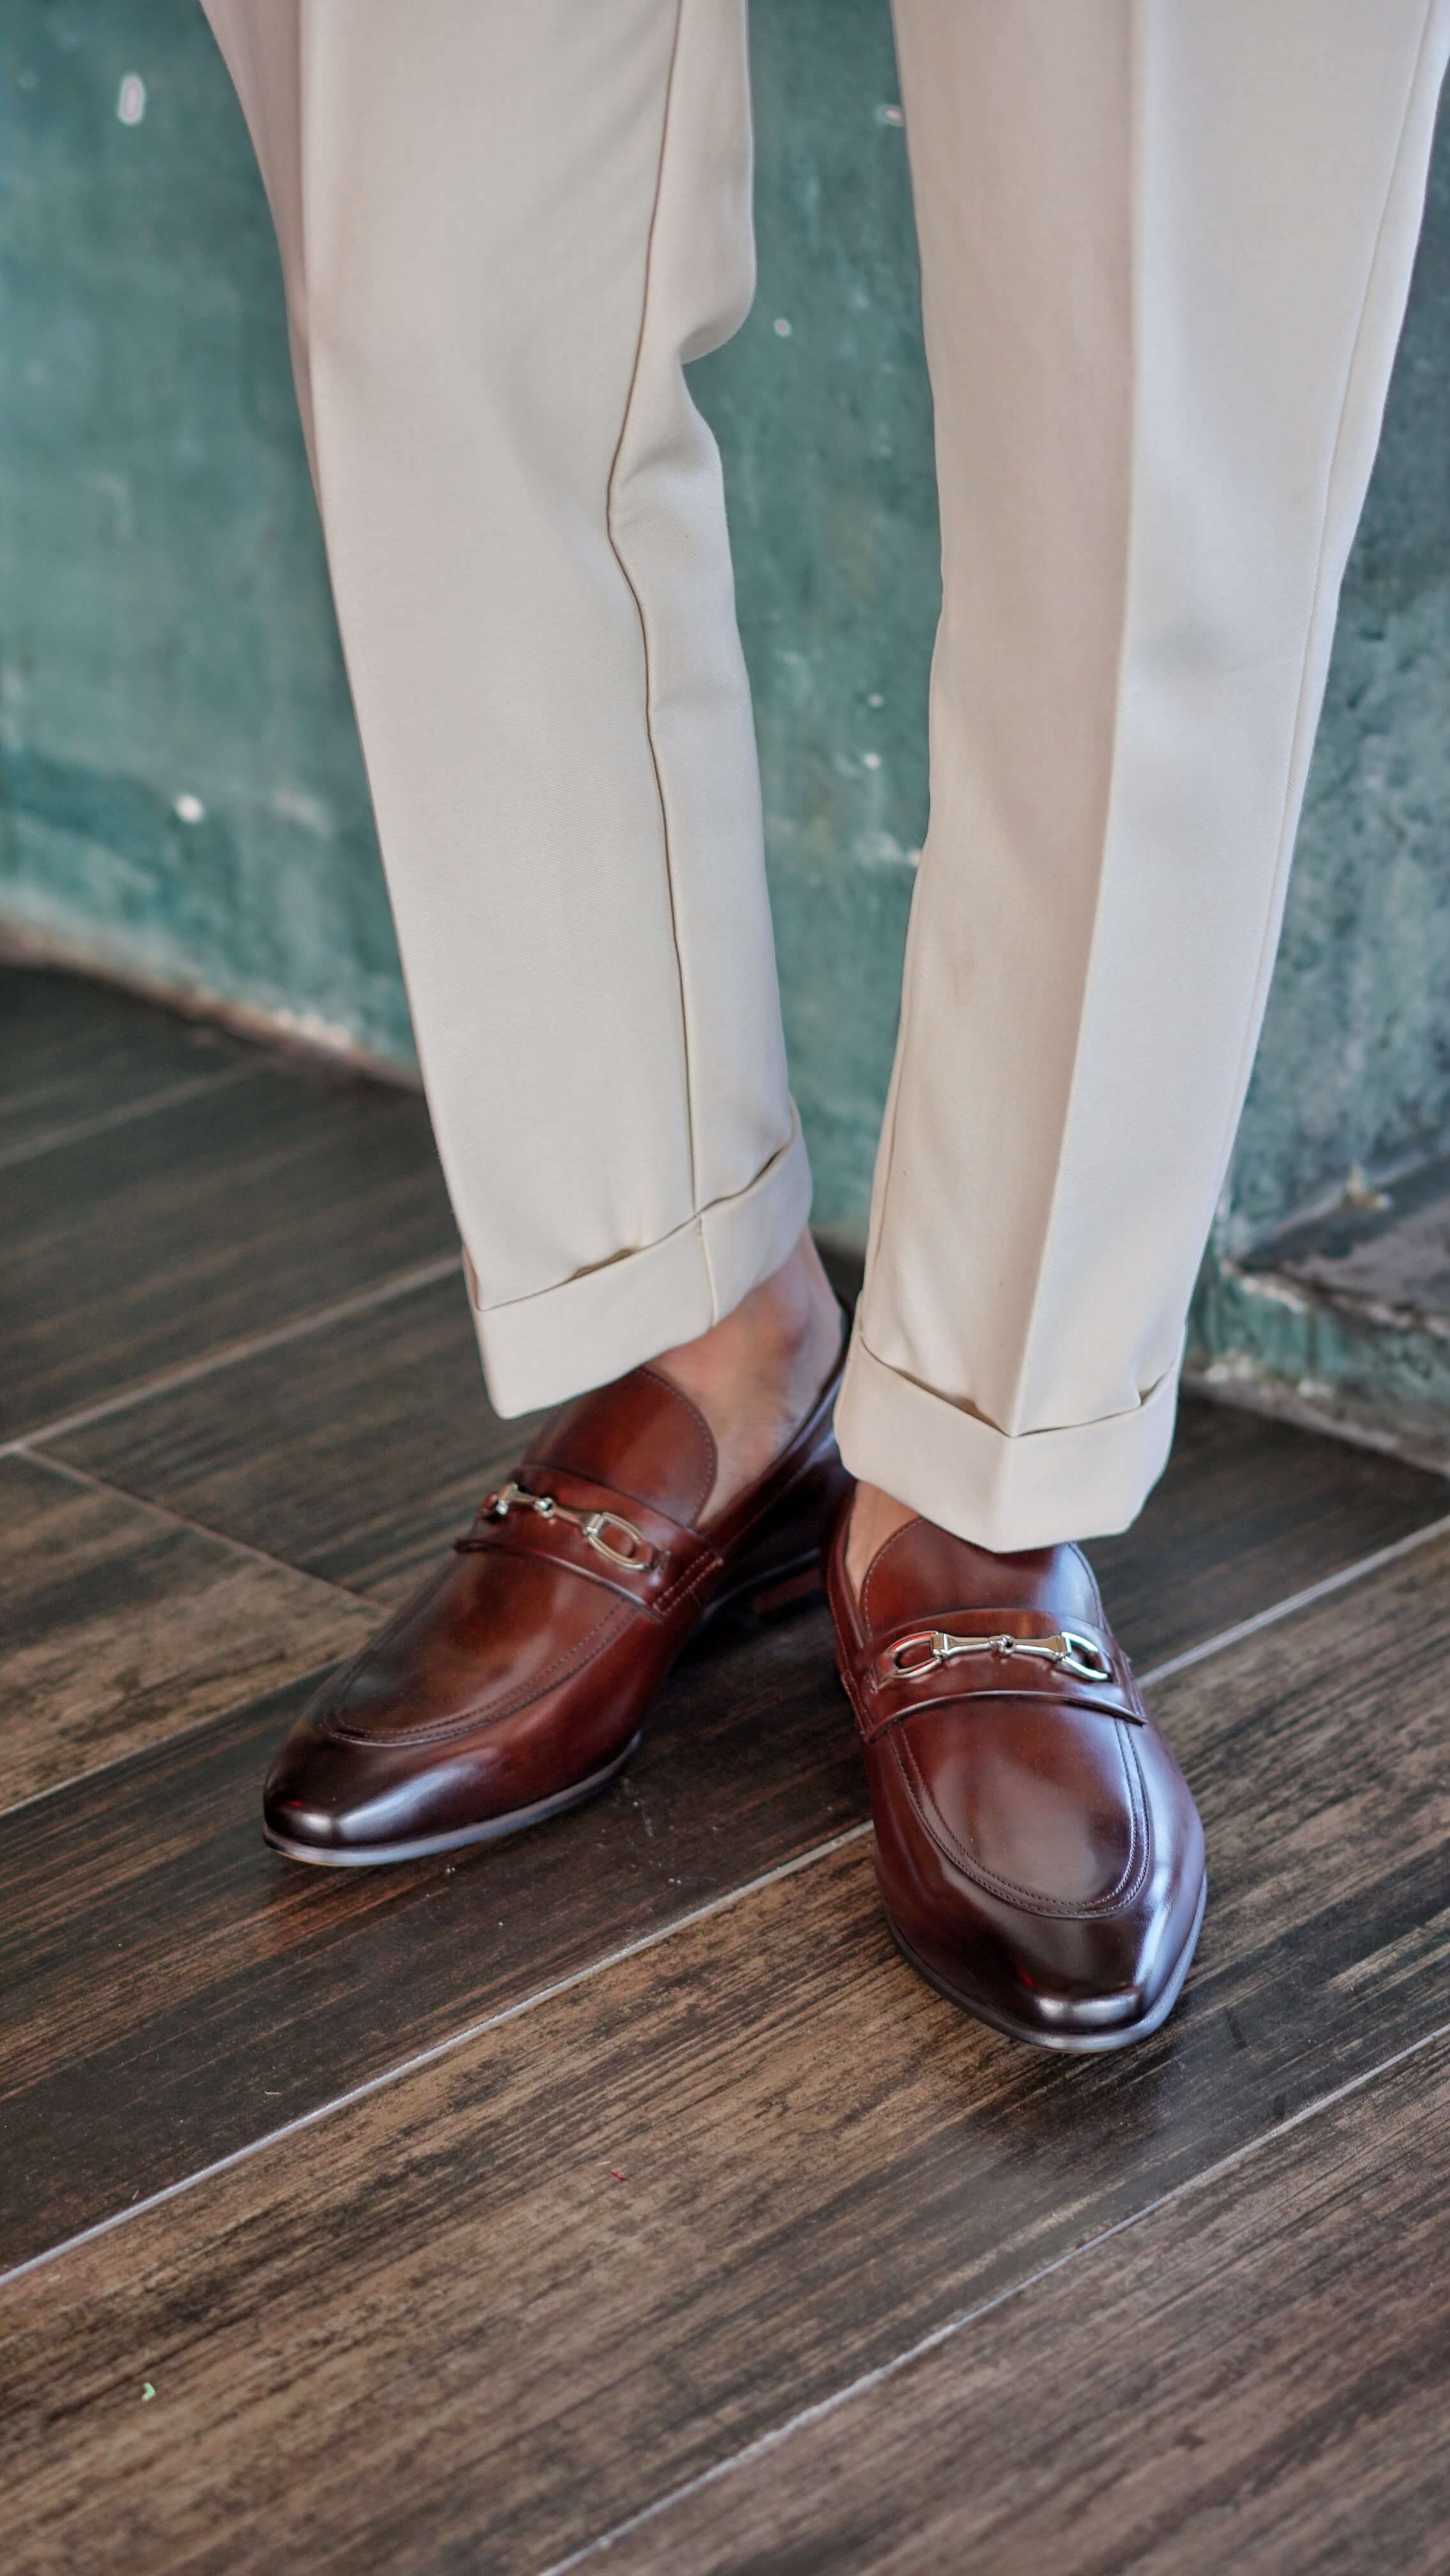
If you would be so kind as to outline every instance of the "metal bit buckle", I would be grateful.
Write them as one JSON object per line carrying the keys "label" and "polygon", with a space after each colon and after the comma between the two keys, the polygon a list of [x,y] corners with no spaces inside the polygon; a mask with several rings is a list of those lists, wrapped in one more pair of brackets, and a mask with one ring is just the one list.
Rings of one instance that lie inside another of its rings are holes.
{"label": "metal bit buckle", "polygon": [[[582,1517],[578,1524],[589,1544],[600,1554],[621,1567],[642,1570],[653,1564],[655,1554],[636,1527],[619,1515],[600,1510]],[[622,1533],[629,1544],[624,1550],[611,1544],[605,1533],[611,1529]]]}
{"label": "metal bit buckle", "polygon": [[[485,1501],[484,1510],[491,1517],[505,1520],[513,1507],[526,1507],[545,1519],[561,1519],[578,1528],[590,1547],[608,1561],[625,1570],[646,1571],[655,1563],[655,1553],[641,1532],[623,1516],[607,1510],[575,1511],[547,1495],[534,1495],[511,1480]],[[623,1548],[611,1542],[608,1532],[620,1533],[627,1543]]]}
{"label": "metal bit buckle", "polygon": [[1113,1681],[1112,1664],[1094,1641],[1079,1632],[1066,1628],[1045,1638],[1023,1638],[1004,1633],[985,1637],[963,1637],[942,1631],[923,1632],[899,1641],[889,1656],[893,1672],[904,1678],[918,1677],[950,1661],[979,1653],[1005,1658],[1023,1656],[1047,1662],[1073,1678],[1101,1684]]}

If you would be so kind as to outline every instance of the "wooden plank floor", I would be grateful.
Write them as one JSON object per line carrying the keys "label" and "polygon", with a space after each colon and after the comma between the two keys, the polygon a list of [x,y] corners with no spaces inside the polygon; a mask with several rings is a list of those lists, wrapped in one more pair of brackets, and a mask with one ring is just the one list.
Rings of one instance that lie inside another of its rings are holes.
{"label": "wooden plank floor", "polygon": [[[345,1318],[323,1338],[282,1341],[234,1365],[46,1444],[55,1456],[276,1554],[328,1580],[390,1600],[409,1588],[469,1517],[495,1473],[517,1457],[530,1424],[495,1420],[482,1395],[475,1337],[458,1283],[452,1277]],[[1425,1513],[1450,1505],[1450,1490],[1364,1450],[1325,1444],[1227,1407],[1186,1406],[1171,1466],[1135,1530],[1094,1552],[1114,1612],[1137,1653],[1152,1662],[1224,1627],[1417,1525]]]}
{"label": "wooden plank floor", "polygon": [[[1436,2576],[1446,2567],[1446,2390],[1450,2383],[1450,2311],[1424,2284],[1443,2269],[1450,2225],[1444,2133],[1450,2118],[1450,2048],[1443,2034],[1132,2228],[1109,2238],[784,2439],[615,2540],[606,2560],[611,2576],[668,2576],[683,2568],[826,2570],[842,2576],[952,2576],[969,2567],[1009,2575],[1276,2576],[1284,2569]],[[916,2472],[908,2490],[898,2476],[907,2455]]]}
{"label": "wooden plank floor", "polygon": [[[360,1640],[377,1615],[354,1596],[33,1456],[0,1457],[0,1628],[4,1701],[0,1738],[0,1809],[10,1807],[211,1716],[235,1696],[264,1691],[307,1665],[324,1663]],[[0,1816],[0,1828],[23,1845],[29,1827]]]}
{"label": "wooden plank floor", "polygon": [[281,1062],[261,1065],[245,1082],[218,1083],[96,1133],[81,1129],[3,1174],[5,1223],[0,1235],[0,1335],[7,1361],[0,1387],[0,1437],[10,1440],[143,1385],[424,1265],[456,1263],[456,1242],[420,1099],[408,1092],[342,1081]]}
{"label": "wooden plank floor", "polygon": [[0,961],[0,1172],[71,1138],[77,1126],[96,1133],[101,1121],[121,1122],[227,1075],[258,1068],[264,1060],[257,1050],[245,1048],[215,1029],[159,1012],[122,993]]}
{"label": "wooden plank floor", "polygon": [[475,1858],[341,1877],[289,1868],[260,1844],[256,1784],[311,1668],[349,1645],[462,1520],[521,1434],[488,1414],[419,1104],[226,1042],[193,1088],[180,1023],[49,976],[21,995],[22,1041],[0,1046],[0,1131],[27,1148],[5,1172],[9,1454],[0,1456],[0,1883],[6,1888],[0,2031],[0,2457],[9,2562],[25,2569],[473,2569],[804,2570],[1431,2569],[1450,2508],[1436,2409],[1450,2013],[1449,1489],[1393,1462],[1219,1408],[1187,1407],[1173,1467],[1134,1532],[1094,1553],[1205,1811],[1213,1889],[1198,1967],[1169,2028],[1122,2058],[1069,2062],[1021,2050],[941,2006],[890,1950],[874,1901],[858,1761],[821,1617],[722,1637],[684,1662],[627,1781],[583,1815]]}

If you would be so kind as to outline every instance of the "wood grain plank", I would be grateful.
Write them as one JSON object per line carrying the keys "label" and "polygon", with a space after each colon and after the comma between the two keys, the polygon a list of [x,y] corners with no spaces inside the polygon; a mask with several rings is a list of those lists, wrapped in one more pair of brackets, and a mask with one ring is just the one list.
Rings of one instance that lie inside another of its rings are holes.
{"label": "wood grain plank", "polygon": [[262,1564],[247,1553],[24,1456],[0,1460],[0,1808],[23,1800],[161,1740],[350,1648],[375,1621],[367,1605],[290,1568]]}
{"label": "wood grain plank", "polygon": [[128,994],[63,973],[0,960],[0,1161],[79,1121],[134,1107],[181,1084],[221,1073],[253,1059],[257,1053],[213,1028],[156,1008]]}
{"label": "wood grain plank", "polygon": [[421,1099],[326,1071],[278,1064],[256,1077],[50,1152],[5,1173],[0,1255],[0,1331],[8,1356],[0,1397],[0,1436],[13,1437],[239,1339],[290,1321],[451,1248],[456,1239]]}
{"label": "wood grain plank", "polygon": [[[10,2091],[11,2205],[0,2209],[0,2258],[13,2259],[238,2146],[257,2130],[258,2083],[265,2082],[265,2126],[280,2124],[451,2032],[860,1822],[866,1813],[859,1763],[822,1612],[757,1637],[730,1632],[681,1666],[663,1697],[643,1754],[618,1792],[586,1814],[471,1859],[355,1876],[305,1872],[265,1851],[257,1822],[258,1787],[272,1748],[311,1682],[298,1684],[142,1758],[92,1792],[83,1784],[52,1801],[42,1825],[0,1842],[11,1929],[8,2010],[0,2006],[0,2098]],[[125,2107],[123,2123],[98,2125],[90,2111],[98,2097]],[[1172,1559],[1159,1560],[1163,1597],[1176,1594]],[[439,1909],[462,1926],[455,1940],[438,1937]],[[273,2046],[279,2020],[291,2034],[285,2051]]]}
{"label": "wood grain plank", "polygon": [[1450,2517],[1450,2446],[1445,2438],[1450,2326],[1441,2286],[1450,2219],[1450,2040],[1441,2038],[1208,2183],[1071,2263],[873,2388],[612,2545],[597,2561],[615,2576],[745,2576],[814,2569],[840,2576],[955,2576],[968,2567],[1003,2576],[1302,2576],[1316,2569],[1442,2576]]}
{"label": "wood grain plank", "polygon": [[809,1617],[756,1636],[725,1633],[676,1670],[640,1757],[607,1799],[558,1824],[474,1855],[361,1874],[308,1870],[270,1853],[261,1840],[258,1790],[271,1751],[312,1682],[278,1692],[0,1824],[0,1882],[6,1889],[3,1981],[0,1985],[0,2263],[21,2258],[341,2092],[412,2053],[860,1822],[865,1811],[860,1761],[821,1619]]}
{"label": "wood grain plank", "polygon": [[[489,1482],[518,1458],[531,1423],[498,1421],[483,1394],[472,1327],[458,1286],[449,1280],[342,1322],[322,1342],[278,1348],[56,1442],[55,1453],[323,1576],[390,1601],[407,1589],[469,1517]],[[1220,1405],[1185,1403],[1172,1463],[1135,1530],[1092,1549],[1120,1628],[1144,1661],[1162,1659],[1450,1510],[1450,1484],[1417,1468]]]}
{"label": "wood grain plank", "polygon": [[1115,1624],[1143,1668],[1155,1664],[1320,1581],[1340,1568],[1444,1517],[1450,1506],[1450,1480],[1380,1454],[1211,1401],[1184,1400],[1169,1466],[1132,1530],[1088,1545]]}
{"label": "wood grain plank", "polygon": [[[1450,1688],[1441,1652],[1450,1551],[1442,1544],[1179,1676],[1162,1695],[1207,1811],[1217,1890],[1185,2008],[1161,2035],[1122,2057],[1069,2062],[1017,2048],[939,2004],[891,1951],[861,1844],[760,1890],[11,2284],[2,2301],[7,2492],[20,2563],[231,2570],[275,2565],[280,2498],[291,2552],[324,2569],[540,2568],[987,2297],[1007,2289],[1450,2019],[1450,1794],[1442,1755]],[[454,1947],[481,1929],[463,1871],[435,1891],[434,1941]],[[300,2043],[278,1987],[271,2073]]]}
{"label": "wood grain plank", "polygon": [[341,1321],[325,1335],[243,1359],[218,1376],[88,1427],[54,1444],[56,1454],[330,1580],[390,1601],[411,1587],[470,1520],[487,1486],[517,1462],[537,1416],[500,1422],[484,1392],[476,1340],[460,1281],[450,1278]]}

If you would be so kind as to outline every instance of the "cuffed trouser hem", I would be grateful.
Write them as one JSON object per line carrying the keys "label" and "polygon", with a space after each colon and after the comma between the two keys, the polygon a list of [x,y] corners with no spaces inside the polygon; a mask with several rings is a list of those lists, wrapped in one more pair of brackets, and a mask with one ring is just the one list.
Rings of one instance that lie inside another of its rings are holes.
{"label": "cuffed trouser hem", "polygon": [[472,1265],[467,1264],[471,1303],[491,1402],[505,1418],[553,1404],[610,1381],[662,1352],[705,1332],[785,1262],[808,1221],[812,1181],[800,1124],[792,1107],[792,1132],[787,1142],[745,1190],[712,1203],[670,1235],[534,1295],[483,1309],[477,1303]]}
{"label": "cuffed trouser hem", "polygon": [[1175,1366],[1132,1411],[1077,1426],[1010,1436],[890,1368],[866,1348],[858,1332],[854,1335],[835,1421],[842,1457],[853,1476],[876,1486],[935,1524],[978,1546],[1005,1553],[1116,1533],[1131,1524],[1166,1463],[1173,1434],[1179,1372]]}

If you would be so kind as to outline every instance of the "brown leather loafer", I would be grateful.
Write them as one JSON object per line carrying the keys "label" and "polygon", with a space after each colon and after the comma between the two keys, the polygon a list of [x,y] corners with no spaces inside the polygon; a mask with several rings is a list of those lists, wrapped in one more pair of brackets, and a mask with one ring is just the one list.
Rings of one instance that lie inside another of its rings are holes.
{"label": "brown leather loafer", "polygon": [[1000,1557],[917,1519],[892,1536],[869,1565],[859,1605],[845,1574],[846,1511],[841,1514],[830,1555],[829,1583],[841,1671],[864,1740],[875,1826],[877,1874],[890,1929],[906,1957],[937,1992],[1007,2035],[1055,2050],[1094,2053],[1122,2047],[1157,2030],[1178,1997],[1196,1945],[1206,1895],[1202,1827],[1183,1774],[1145,1709],[1127,1660],[1108,1628],[1090,1566],[1073,1545]]}
{"label": "brown leather loafer", "polygon": [[283,1743],[263,1790],[267,1841],[297,1860],[345,1867],[403,1860],[491,1839],[547,1820],[606,1787],[637,1747],[644,1714],[680,1649],[708,1617],[730,1605],[767,1612],[819,1588],[821,1537],[849,1485],[831,1431],[839,1362],[806,1423],[766,1475],[704,1529],[696,1525],[716,1477],[716,1445],[702,1414],[666,1377],[646,1366],[556,1414],[512,1479],[488,1498],[449,1562],[322,1688]]}

